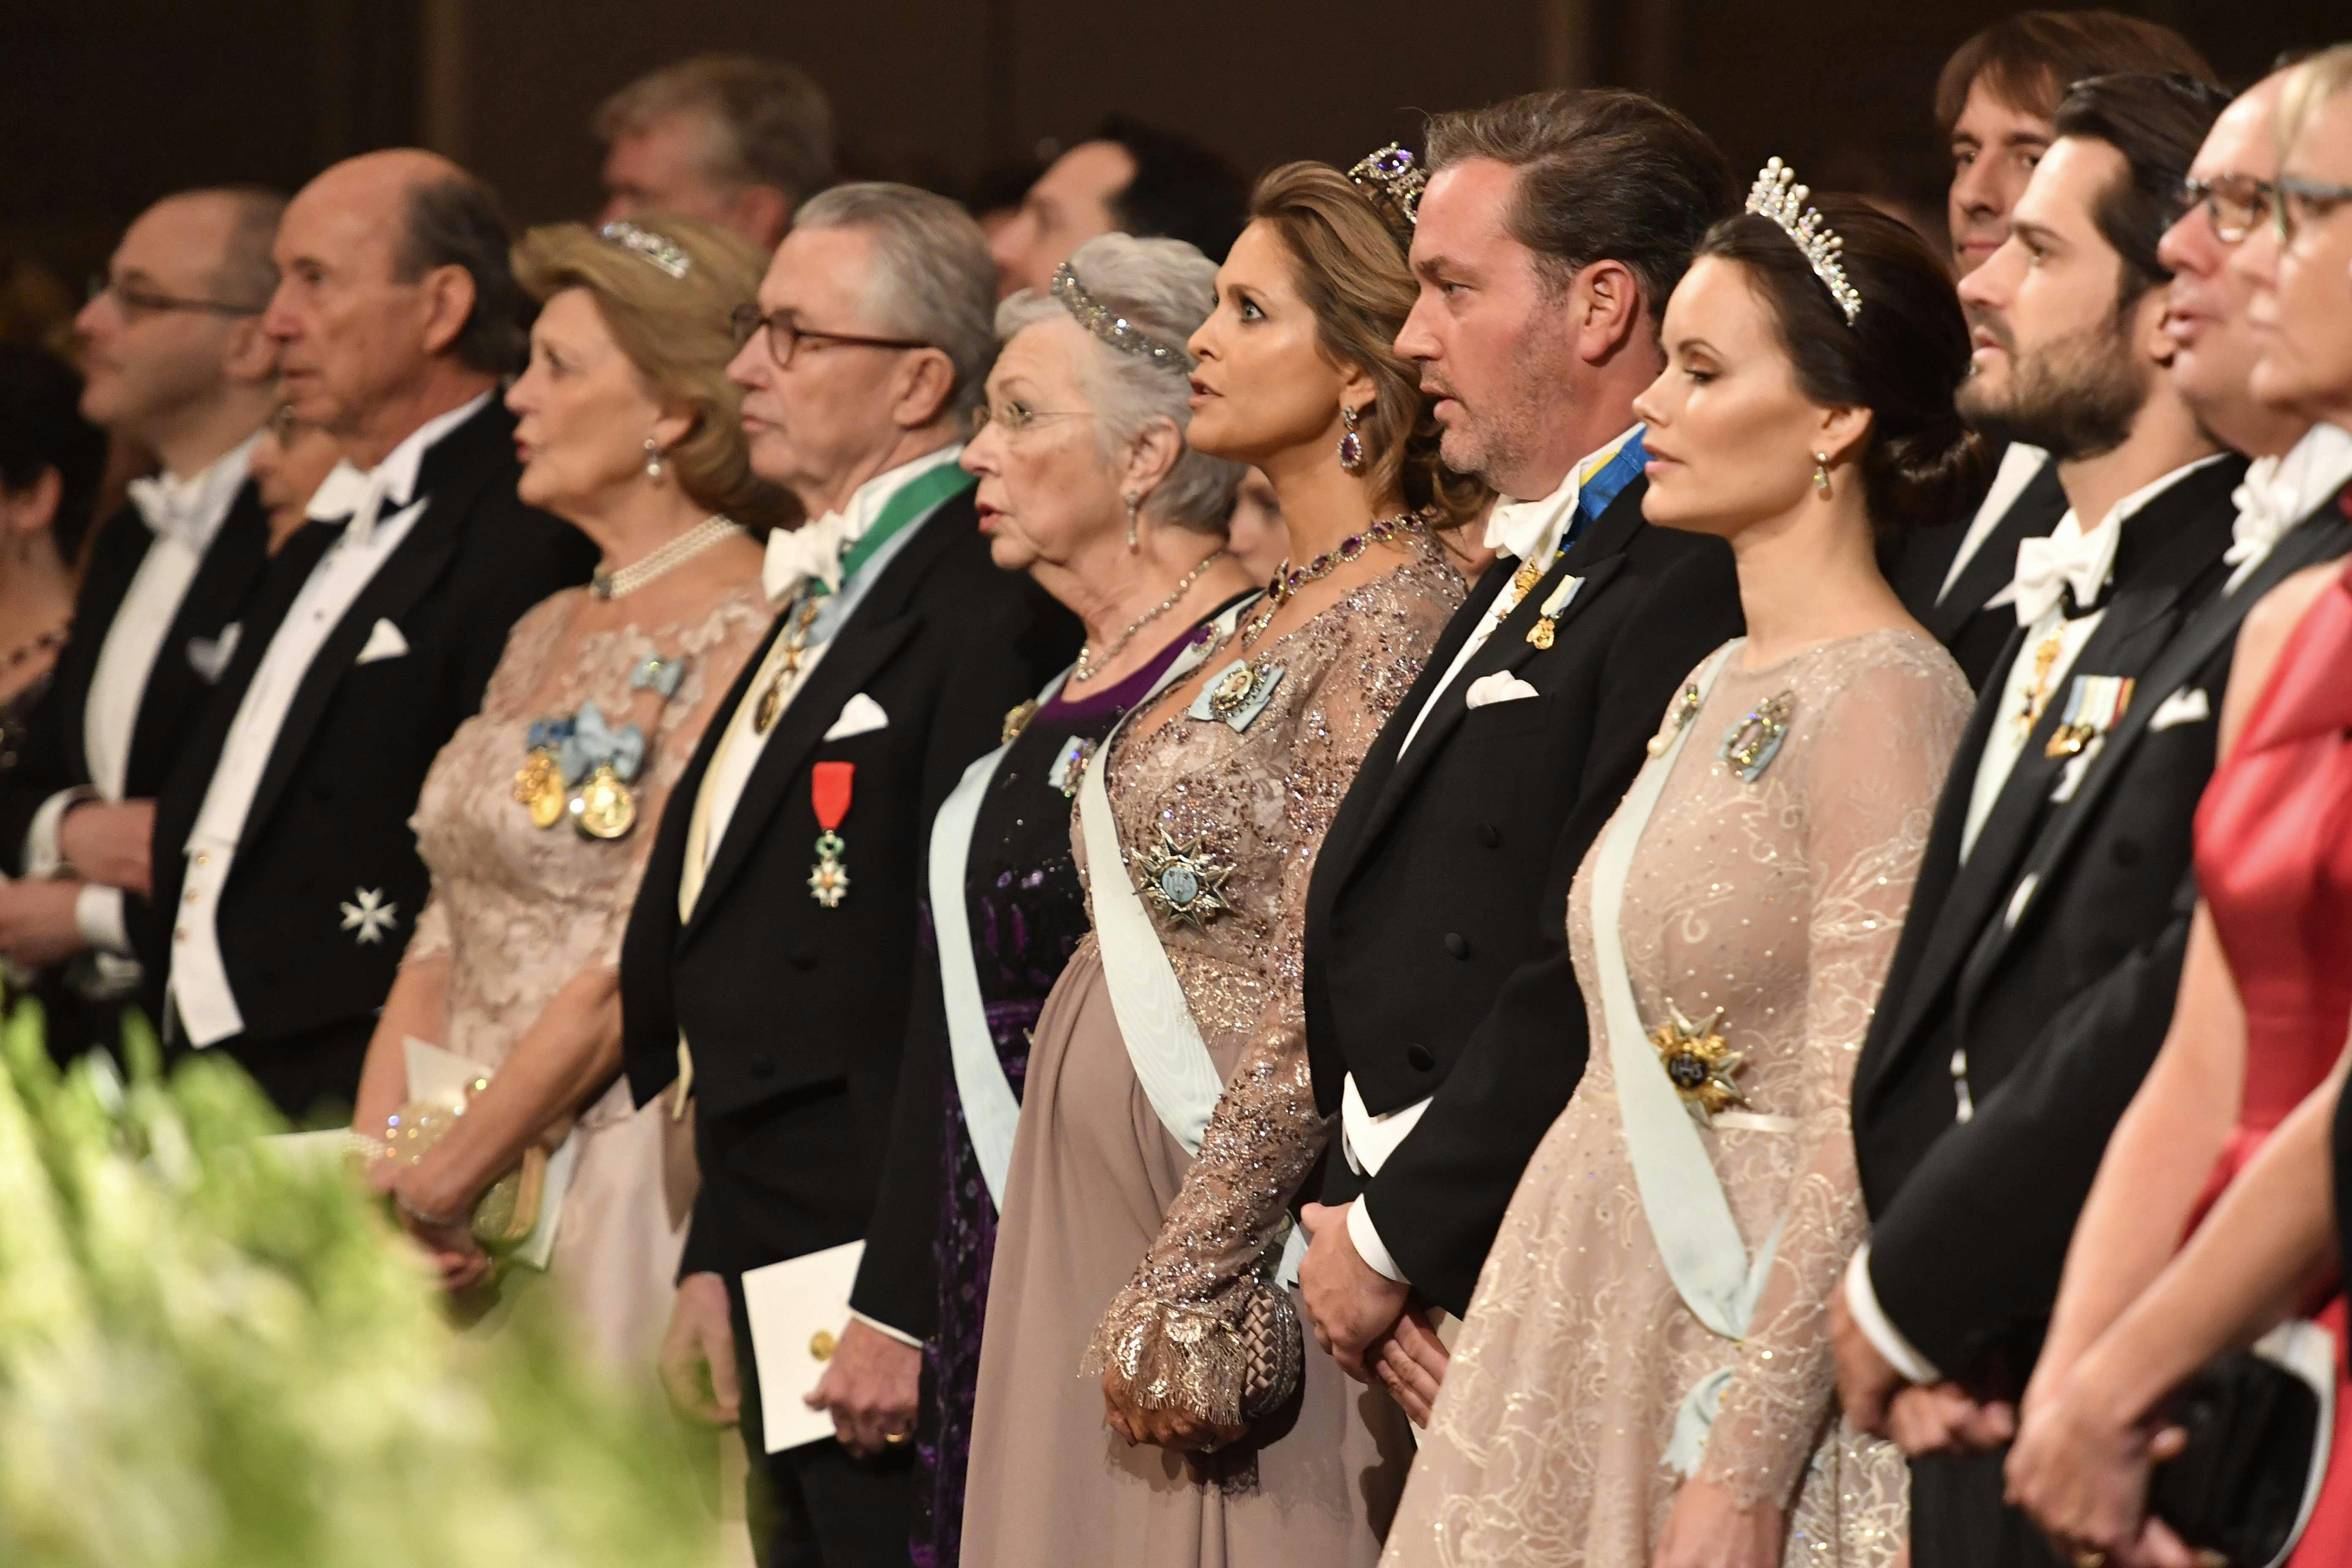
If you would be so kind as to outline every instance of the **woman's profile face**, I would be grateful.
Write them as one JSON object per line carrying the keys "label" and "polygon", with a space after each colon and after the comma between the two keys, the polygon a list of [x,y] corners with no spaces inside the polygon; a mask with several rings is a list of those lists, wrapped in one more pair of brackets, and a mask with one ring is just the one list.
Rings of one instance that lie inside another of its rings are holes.
{"label": "woman's profile face", "polygon": [[524,502],[567,517],[607,510],[633,486],[648,485],[646,441],[664,417],[635,366],[613,338],[590,292],[572,287],[550,298],[532,330],[530,366],[507,394],[506,404],[518,418],[515,439],[522,468],[517,492]]}
{"label": "woman's profile face", "polygon": [[1643,512],[1654,523],[1726,537],[1796,508],[1812,482],[1825,411],[1804,398],[1766,307],[1741,264],[1708,256],[1696,261],[1670,299],[1661,332],[1668,363],[1635,402],[1634,412],[1646,425],[1647,479]]}
{"label": "woman's profile face", "polygon": [[1295,283],[1295,259],[1273,226],[1258,220],[1244,230],[1217,275],[1217,307],[1187,345],[1199,363],[1193,374],[1188,444],[1205,454],[1251,464],[1313,442],[1328,442],[1336,454],[1341,397],[1348,380],[1320,347],[1318,322]]}
{"label": "woman's profile face", "polygon": [[981,479],[974,497],[982,531],[990,537],[992,559],[1001,569],[1028,571],[1041,564],[1066,567],[1089,550],[1124,537],[1125,510],[1084,373],[1087,356],[1098,351],[1076,321],[1062,316],[1035,322],[1017,332],[1001,352],[986,384],[986,418],[964,450],[961,465]]}

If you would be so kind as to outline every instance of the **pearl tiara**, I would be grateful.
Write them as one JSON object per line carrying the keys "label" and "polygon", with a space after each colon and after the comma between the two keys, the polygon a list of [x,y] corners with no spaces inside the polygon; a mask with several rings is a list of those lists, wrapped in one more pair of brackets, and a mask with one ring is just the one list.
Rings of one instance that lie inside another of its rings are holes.
{"label": "pearl tiara", "polygon": [[1843,239],[1826,226],[1819,212],[1806,205],[1811,188],[1795,181],[1794,172],[1777,156],[1769,159],[1758,176],[1746,201],[1746,212],[1764,216],[1782,228],[1801,251],[1843,312],[1850,327],[1856,323],[1863,301],[1850,282],[1839,258]]}
{"label": "pearl tiara", "polygon": [[1188,375],[1197,363],[1183,348],[1166,343],[1141,330],[1122,315],[1096,300],[1081,283],[1071,265],[1066,262],[1057,268],[1049,289],[1050,296],[1063,305],[1082,327],[1110,347],[1147,359],[1157,368]]}
{"label": "pearl tiara", "polygon": [[683,279],[691,269],[691,259],[684,249],[668,238],[624,219],[604,225],[598,232],[602,239],[633,252],[676,279]]}

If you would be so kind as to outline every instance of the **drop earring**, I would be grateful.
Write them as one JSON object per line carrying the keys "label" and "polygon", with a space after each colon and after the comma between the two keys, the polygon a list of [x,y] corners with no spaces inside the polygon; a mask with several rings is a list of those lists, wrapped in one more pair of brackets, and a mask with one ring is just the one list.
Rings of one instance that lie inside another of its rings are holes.
{"label": "drop earring", "polygon": [[1826,453],[1815,452],[1816,470],[1813,479],[1814,489],[1826,499],[1832,495],[1832,487],[1828,470],[1829,457]]}
{"label": "drop earring", "polygon": [[1342,403],[1340,410],[1345,428],[1338,445],[1339,460],[1343,471],[1351,474],[1361,473],[1364,464],[1363,444],[1358,429],[1360,416],[1356,410]]}
{"label": "drop earring", "polygon": [[1130,492],[1122,497],[1127,515],[1127,547],[1130,552],[1139,552],[1139,498]]}
{"label": "drop earring", "polygon": [[661,448],[655,437],[648,436],[643,444],[646,454],[645,473],[648,480],[659,483],[664,472]]}

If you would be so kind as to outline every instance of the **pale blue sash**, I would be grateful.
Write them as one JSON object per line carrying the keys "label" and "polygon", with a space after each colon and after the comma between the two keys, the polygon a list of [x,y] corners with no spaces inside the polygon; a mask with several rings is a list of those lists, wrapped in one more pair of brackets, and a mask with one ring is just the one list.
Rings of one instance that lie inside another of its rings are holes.
{"label": "pale blue sash", "polygon": [[[1686,1306],[1711,1331],[1735,1342],[1746,1337],[1777,1247],[1779,1226],[1751,1261],[1698,1126],[1668,1079],[1643,1026],[1624,958],[1620,925],[1625,883],[1638,844],[1696,720],[1685,721],[1667,749],[1646,763],[1607,827],[1594,868],[1591,906],[1597,973],[1622,1124],[1646,1219],[1669,1276]],[[1729,1373],[1726,1368],[1704,1378],[1685,1401],[1664,1461],[1685,1476],[1695,1473]],[[1713,657],[1692,679],[1703,698],[1745,639],[1734,639]]]}
{"label": "pale blue sash", "polygon": [[[1224,1085],[1127,866],[1104,782],[1113,742],[1127,721],[1122,720],[1098,748],[1080,784],[1078,814],[1088,862],[1094,925],[1110,1000],[1139,1083],[1166,1130],[1190,1154],[1197,1154]],[[1247,601],[1220,616],[1215,637],[1190,646],[1153,689],[1161,690],[1192,672],[1229,636]],[[1286,1235],[1278,1278],[1285,1286],[1294,1282],[1306,1246],[1296,1226]],[[1139,700],[1128,718],[1148,706]]]}

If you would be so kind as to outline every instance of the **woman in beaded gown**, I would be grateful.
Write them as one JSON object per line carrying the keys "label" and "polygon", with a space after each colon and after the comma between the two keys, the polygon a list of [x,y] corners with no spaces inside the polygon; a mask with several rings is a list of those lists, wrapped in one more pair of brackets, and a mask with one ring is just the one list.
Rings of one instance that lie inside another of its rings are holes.
{"label": "woman in beaded gown", "polygon": [[[1072,832],[1095,926],[1055,985],[1035,1030],[988,1301],[965,1516],[964,1563],[998,1568],[1110,1561],[1149,1568],[1299,1568],[1373,1563],[1410,1448],[1399,1411],[1303,1340],[1294,1289],[1277,1281],[1290,1200],[1322,1152],[1329,1129],[1314,1106],[1304,1045],[1300,929],[1311,858],[1365,751],[1415,678],[1464,589],[1412,507],[1457,520],[1478,503],[1442,477],[1417,378],[1390,347],[1412,300],[1402,210],[1322,165],[1294,164],[1266,175],[1218,282],[1218,309],[1194,338],[1192,445],[1263,468],[1278,492],[1292,566],[1273,592],[1188,651],[1189,668],[1091,762]],[[1210,1078],[1190,1141],[1170,1131],[1166,1079],[1150,1043],[1196,1028],[1188,1058]],[[1138,921],[1183,1027],[1129,1035],[1138,960]],[[1114,826],[1120,864],[1087,851]]]}
{"label": "woman in beaded gown", "polygon": [[[961,850],[962,926],[925,904],[934,946],[919,973],[901,1074],[890,1173],[867,1234],[861,1274],[919,1278],[928,1263],[937,1270],[937,1319],[924,1347],[927,1377],[915,1436],[919,1509],[910,1548],[916,1568],[951,1568],[960,1561],[966,1466],[1003,1167],[1034,1026],[1045,998],[1088,929],[1068,818],[1083,763],[1119,718],[1143,700],[1206,619],[1254,584],[1223,540],[1239,467],[1186,447],[1190,356],[1169,352],[1196,331],[1213,305],[1215,266],[1188,243],[1113,234],[1079,247],[1053,291],[1024,290],[1003,303],[984,415],[961,461],[981,479],[975,500],[997,565],[1029,573],[1088,626],[1082,656],[1047,697],[1008,714],[1006,746],[975,766],[934,826],[933,862],[944,879]],[[948,986],[935,945],[959,931],[969,962]],[[975,1085],[983,1104],[968,1117],[961,1073],[983,1064],[1003,1083]],[[955,1051],[955,1026],[984,1037],[989,1063],[969,1063]],[[948,990],[966,1015],[950,1025]],[[1115,317],[1132,331],[1101,331]]]}
{"label": "woman in beaded gown", "polygon": [[752,477],[724,365],[733,353],[730,310],[755,294],[761,261],[744,242],[693,220],[662,219],[593,232],[574,225],[533,231],[517,248],[517,274],[545,306],[533,331],[531,367],[509,393],[524,461],[520,494],[572,521],[604,551],[597,584],[555,594],[517,622],[477,715],[457,729],[428,773],[413,823],[434,881],[362,1068],[354,1131],[373,1138],[420,1089],[408,1080],[406,1040],[437,1046],[487,1070],[448,1131],[416,1158],[378,1158],[371,1175],[470,1310],[492,1306],[491,1267],[468,1222],[477,1200],[535,1146],[552,1154],[572,1140],[569,1185],[546,1196],[557,1208],[548,1279],[591,1353],[614,1372],[647,1373],[667,1315],[694,1180],[691,1154],[665,1101],[635,1111],[620,1068],[617,952],[664,798],[768,622],[756,546],[740,525],[784,515],[781,496]]}
{"label": "woman in beaded gown", "polygon": [[1664,313],[1665,369],[1642,398],[1653,522],[1721,534],[1733,545],[1748,631],[1703,663],[1662,723],[1650,763],[1581,865],[1570,893],[1569,940],[1594,1044],[1580,1088],[1539,1146],[1508,1208],[1444,1376],[1384,1563],[1768,1568],[1778,1563],[1884,1564],[1902,1549],[1907,1502],[1902,1456],[1837,1420],[1827,1298],[1865,1226],[1847,1119],[1851,1074],[1898,935],[1944,774],[1970,709],[1969,688],[1950,658],[1912,622],[1879,574],[1873,546],[1892,526],[1943,521],[1974,500],[1980,471],[1950,399],[1969,354],[1965,326],[1935,258],[1906,229],[1850,200],[1820,203],[1844,242],[1842,295],[1752,199],[1750,214],[1716,226]]}

